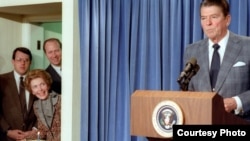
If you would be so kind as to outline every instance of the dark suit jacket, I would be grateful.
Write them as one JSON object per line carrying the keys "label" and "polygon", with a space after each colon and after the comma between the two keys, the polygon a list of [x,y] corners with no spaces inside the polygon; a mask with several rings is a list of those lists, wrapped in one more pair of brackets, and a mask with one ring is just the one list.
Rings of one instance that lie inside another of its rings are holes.
{"label": "dark suit jacket", "polygon": [[[242,102],[243,106],[244,113],[249,113],[250,109],[250,38],[237,35],[231,32],[230,33],[223,60],[218,74],[217,81],[215,88],[216,92],[224,98],[230,98],[228,97],[238,96]],[[200,69],[197,73],[191,80],[189,84],[189,90],[194,91],[211,91],[211,88],[209,72],[208,45],[208,38],[197,42],[188,46],[186,49],[186,51],[184,59],[186,63],[191,57],[195,57],[200,67]],[[250,118],[250,113],[247,118]]]}
{"label": "dark suit jacket", "polygon": [[[26,121],[24,121],[21,106],[19,99],[18,88],[17,88],[14,76],[14,72],[13,71],[8,73],[0,75],[0,102],[0,124],[1,128],[3,131],[7,131],[9,129],[18,129],[26,131],[32,129],[32,127],[36,126],[36,117],[33,110],[33,104],[36,99],[36,97],[31,94],[30,95],[29,103],[28,108],[28,117]],[[1,141],[8,141],[8,139],[4,138],[6,139],[1,139]]]}
{"label": "dark suit jacket", "polygon": [[47,72],[51,75],[53,82],[51,86],[51,90],[59,94],[61,94],[61,77],[51,65],[49,65],[46,69]]}

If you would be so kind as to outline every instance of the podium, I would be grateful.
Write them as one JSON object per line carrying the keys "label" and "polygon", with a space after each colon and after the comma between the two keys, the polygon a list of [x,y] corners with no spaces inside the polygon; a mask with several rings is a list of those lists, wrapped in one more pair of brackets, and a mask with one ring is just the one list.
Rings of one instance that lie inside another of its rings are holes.
{"label": "podium", "polygon": [[186,125],[226,125],[224,124],[233,125],[244,125],[250,123],[238,117],[233,114],[229,113],[224,110],[223,98],[219,95],[215,93],[211,92],[200,92],[178,91],[165,91],[143,90],[136,90],[131,97],[131,108],[130,127],[132,136],[142,136],[147,137],[149,141],[159,141],[172,140],[172,137],[166,137],[159,133],[154,123],[155,115],[158,106],[160,105],[158,104],[170,101],[175,103],[181,111],[181,117],[177,117],[183,119],[181,124]]}

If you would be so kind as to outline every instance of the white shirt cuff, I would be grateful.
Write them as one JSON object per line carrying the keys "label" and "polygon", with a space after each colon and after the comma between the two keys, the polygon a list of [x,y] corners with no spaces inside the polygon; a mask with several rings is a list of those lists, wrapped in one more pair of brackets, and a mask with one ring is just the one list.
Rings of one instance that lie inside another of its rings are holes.
{"label": "white shirt cuff", "polygon": [[237,115],[241,113],[242,113],[242,103],[239,97],[238,96],[234,96],[236,97],[232,97],[235,99],[237,106],[237,107],[234,111],[235,114]]}

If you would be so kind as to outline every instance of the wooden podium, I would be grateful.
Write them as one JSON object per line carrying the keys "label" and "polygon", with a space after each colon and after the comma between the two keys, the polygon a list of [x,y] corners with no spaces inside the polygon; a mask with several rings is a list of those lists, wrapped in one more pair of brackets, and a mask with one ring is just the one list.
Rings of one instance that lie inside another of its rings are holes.
{"label": "wooden podium", "polygon": [[162,136],[156,131],[152,122],[152,116],[156,106],[160,103],[169,100],[175,102],[180,108],[182,112],[183,118],[183,125],[226,125],[224,124],[238,125],[248,124],[250,123],[230,113],[227,113],[224,109],[223,98],[219,95],[215,93],[209,92],[200,92],[178,91],[164,91],[142,90],[137,90],[132,94],[131,99],[131,133],[132,136],[142,136],[146,137],[151,141],[159,141],[172,140],[172,138],[166,137],[168,138]]}

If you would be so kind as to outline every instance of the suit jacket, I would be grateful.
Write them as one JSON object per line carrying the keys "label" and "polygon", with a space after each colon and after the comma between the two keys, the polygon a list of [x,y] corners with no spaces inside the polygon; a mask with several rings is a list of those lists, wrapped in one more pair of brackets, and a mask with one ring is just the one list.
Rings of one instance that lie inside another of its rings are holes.
{"label": "suit jacket", "polygon": [[[29,100],[27,120],[25,121],[23,117],[21,106],[19,99],[18,89],[16,83],[14,76],[14,72],[13,71],[8,73],[0,75],[0,122],[0,126],[3,131],[7,131],[9,129],[18,129],[26,131],[32,129],[32,127],[36,126],[36,117],[33,110],[33,104],[36,98],[36,97],[31,94],[30,93],[30,98]],[[1,139],[1,141],[7,141],[11,139],[4,138],[6,139]]]}
{"label": "suit jacket", "polygon": [[[238,96],[242,102],[243,108],[245,114],[249,113],[250,109],[250,38],[234,34],[235,33],[229,32],[229,39],[227,44],[223,60],[218,74],[217,81],[215,88],[215,91],[224,98],[230,98],[228,97]],[[188,46],[186,49],[185,57],[184,58],[185,62],[192,57],[196,58],[197,62],[200,67],[200,69],[194,77],[190,80],[189,87],[189,91],[212,91],[211,88],[209,72],[208,39],[206,39],[199,41]],[[250,119],[250,114],[248,114],[248,118]]]}
{"label": "suit jacket", "polygon": [[59,94],[61,94],[61,77],[51,65],[49,65],[46,69],[47,72],[51,75],[53,82],[51,86],[51,90]]}
{"label": "suit jacket", "polygon": [[[34,106],[34,110],[38,120],[38,129],[40,132],[40,139],[44,139],[47,141],[60,141],[61,125],[61,95],[59,95],[55,93],[52,92],[47,100],[43,101],[43,102],[40,100],[35,101]],[[37,139],[37,134],[30,135],[32,136],[26,137],[29,139]]]}

